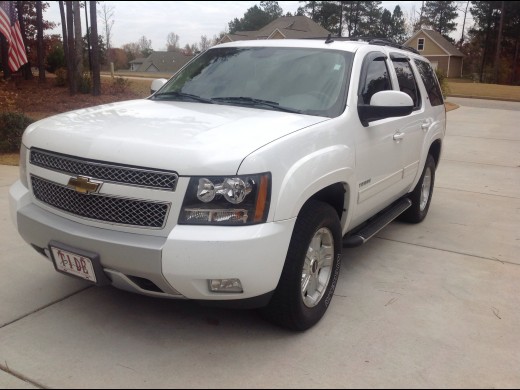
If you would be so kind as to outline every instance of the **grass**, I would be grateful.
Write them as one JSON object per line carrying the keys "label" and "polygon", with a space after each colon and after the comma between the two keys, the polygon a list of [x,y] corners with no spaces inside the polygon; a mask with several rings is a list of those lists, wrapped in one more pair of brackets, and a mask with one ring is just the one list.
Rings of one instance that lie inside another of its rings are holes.
{"label": "grass", "polygon": [[461,79],[447,79],[449,90],[448,96],[458,97],[479,98],[483,99],[500,100],[520,102],[520,86],[513,86],[493,84],[475,83],[469,80]]}

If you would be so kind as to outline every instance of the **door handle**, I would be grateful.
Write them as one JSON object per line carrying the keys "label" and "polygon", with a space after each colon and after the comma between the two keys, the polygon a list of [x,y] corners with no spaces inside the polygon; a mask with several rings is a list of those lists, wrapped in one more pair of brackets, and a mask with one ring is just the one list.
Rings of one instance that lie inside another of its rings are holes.
{"label": "door handle", "polygon": [[393,140],[399,142],[404,139],[405,133],[399,132],[398,132],[393,135]]}
{"label": "door handle", "polygon": [[427,131],[430,127],[431,123],[429,121],[425,121],[421,126],[421,128],[423,131]]}

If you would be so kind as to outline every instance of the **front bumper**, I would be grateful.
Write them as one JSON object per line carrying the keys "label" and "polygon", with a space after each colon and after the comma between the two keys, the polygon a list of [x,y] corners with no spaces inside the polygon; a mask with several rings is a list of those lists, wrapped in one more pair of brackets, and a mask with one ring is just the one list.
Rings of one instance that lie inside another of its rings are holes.
{"label": "front bumper", "polygon": [[[271,293],[277,286],[282,270],[296,219],[242,227],[184,226],[176,225],[167,237],[150,236],[94,227],[67,219],[43,209],[32,203],[31,193],[18,181],[10,189],[11,213],[16,226],[24,240],[43,253],[50,241],[56,241],[72,247],[98,253],[104,271],[115,287],[150,296],[170,298],[185,298],[197,300],[224,301],[249,300]],[[209,290],[208,279],[240,279],[244,291],[240,293],[214,293]]]}

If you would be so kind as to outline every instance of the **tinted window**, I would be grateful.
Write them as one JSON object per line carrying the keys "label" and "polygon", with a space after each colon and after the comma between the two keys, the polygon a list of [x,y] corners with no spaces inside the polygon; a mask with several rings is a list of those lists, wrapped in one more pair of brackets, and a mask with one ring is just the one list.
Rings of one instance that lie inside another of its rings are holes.
{"label": "tinted window", "polygon": [[415,63],[418,69],[425,86],[431,105],[434,106],[443,105],[443,96],[436,77],[430,65],[423,61],[419,60],[415,60]]}
{"label": "tinted window", "polygon": [[370,104],[371,97],[378,92],[392,89],[388,71],[386,65],[386,63],[383,58],[377,58],[369,63],[367,70],[367,74],[365,80],[361,82],[363,86],[361,90],[360,99],[363,104]]}
{"label": "tinted window", "polygon": [[[344,111],[353,55],[349,52],[306,48],[245,47],[212,48],[191,62],[175,76],[159,91],[160,93],[177,92],[195,95],[208,99],[215,99],[221,104],[241,104],[237,102],[226,102],[225,98],[248,98],[271,101],[281,106],[297,110],[304,114],[333,117],[339,115]],[[269,107],[260,105],[254,108],[269,109]]]}
{"label": "tinted window", "polygon": [[420,97],[416,82],[411,66],[407,60],[400,60],[398,61],[393,61],[393,65],[397,75],[400,91],[405,93],[409,95],[412,99],[414,104],[414,110],[420,108],[421,103],[420,101]]}

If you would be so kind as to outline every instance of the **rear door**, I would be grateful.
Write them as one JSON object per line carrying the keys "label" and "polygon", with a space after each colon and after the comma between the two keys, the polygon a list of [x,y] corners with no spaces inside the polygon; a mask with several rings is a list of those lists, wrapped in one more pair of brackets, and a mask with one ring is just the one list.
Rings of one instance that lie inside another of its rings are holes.
{"label": "rear door", "polygon": [[418,85],[418,75],[414,70],[410,59],[407,55],[400,53],[394,52],[389,54],[397,80],[397,88],[394,88],[409,95],[414,103],[414,106],[412,114],[403,119],[400,131],[402,139],[402,149],[401,154],[403,173],[403,185],[407,187],[411,186],[419,170],[421,153],[424,142],[425,135],[432,122],[431,118],[427,118],[426,114],[425,105]]}

